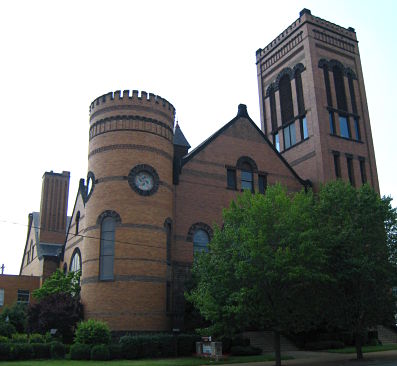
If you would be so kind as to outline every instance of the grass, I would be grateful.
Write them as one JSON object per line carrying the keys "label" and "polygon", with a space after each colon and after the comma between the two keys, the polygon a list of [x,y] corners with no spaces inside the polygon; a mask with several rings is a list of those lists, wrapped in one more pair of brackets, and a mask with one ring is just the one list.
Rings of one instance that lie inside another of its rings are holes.
{"label": "grass", "polygon": [[[270,355],[260,355],[256,356],[231,356],[225,360],[217,362],[193,357],[166,359],[144,360],[125,360],[103,361],[83,361],[61,360],[37,360],[17,361],[1,362],[1,366],[78,366],[98,365],[121,366],[188,366],[211,365],[218,365],[234,363],[241,363],[267,361],[273,361],[274,357]],[[291,357],[282,357],[282,359],[291,359]]]}
{"label": "grass", "polygon": [[[363,346],[362,351],[363,349],[363,353],[379,352],[384,351],[393,350],[397,350],[397,344],[387,344],[385,345],[367,346]],[[345,348],[337,349],[333,349],[327,350],[327,352],[336,353],[344,353],[342,354],[356,353],[356,351],[355,347],[347,347]]]}

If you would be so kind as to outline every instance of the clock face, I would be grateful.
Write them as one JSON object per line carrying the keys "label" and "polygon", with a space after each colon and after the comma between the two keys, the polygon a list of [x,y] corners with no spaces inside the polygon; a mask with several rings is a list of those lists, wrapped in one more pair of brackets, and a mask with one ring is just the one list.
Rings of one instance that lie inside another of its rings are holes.
{"label": "clock face", "polygon": [[152,175],[148,172],[146,171],[142,171],[138,173],[137,173],[135,177],[135,183],[136,187],[143,191],[149,191],[153,188],[154,184],[154,179]]}

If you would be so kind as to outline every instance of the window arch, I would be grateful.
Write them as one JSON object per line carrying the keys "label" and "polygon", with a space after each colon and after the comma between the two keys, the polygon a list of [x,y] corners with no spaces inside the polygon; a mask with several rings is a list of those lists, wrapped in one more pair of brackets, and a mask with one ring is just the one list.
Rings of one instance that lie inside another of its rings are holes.
{"label": "window arch", "polygon": [[73,253],[71,259],[69,268],[69,272],[80,272],[82,271],[81,254],[79,249],[77,248],[76,248]]}
{"label": "window arch", "polygon": [[238,158],[237,164],[237,168],[241,171],[241,188],[242,190],[247,189],[253,192],[254,192],[254,184],[253,173],[258,171],[257,166],[254,160],[249,157],[245,156]]}
{"label": "window arch", "polygon": [[114,261],[115,233],[117,224],[121,222],[121,219],[117,212],[108,210],[104,212],[99,216],[97,221],[99,222],[101,228],[100,241],[100,252],[99,275],[99,280],[114,280]]}

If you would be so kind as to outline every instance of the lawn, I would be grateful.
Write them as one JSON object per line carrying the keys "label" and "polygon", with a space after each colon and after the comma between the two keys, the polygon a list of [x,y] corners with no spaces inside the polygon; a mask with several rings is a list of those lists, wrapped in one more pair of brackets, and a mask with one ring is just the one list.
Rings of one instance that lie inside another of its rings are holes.
{"label": "lawn", "polygon": [[[363,353],[367,353],[384,351],[393,350],[397,350],[397,344],[385,344],[387,345],[367,346],[363,346]],[[353,347],[348,347],[344,348],[338,349],[333,349],[327,350],[327,352],[338,353],[342,353],[346,354],[351,353],[356,353],[356,349]]]}
{"label": "lawn", "polygon": [[[274,357],[270,355],[261,355],[257,356],[232,356],[223,361],[214,362],[214,361],[191,357],[167,359],[145,360],[125,360],[103,361],[83,361],[61,360],[37,360],[17,361],[1,362],[1,366],[82,366],[95,365],[124,366],[187,366],[212,365],[221,365],[227,363],[241,363],[250,362],[273,361]],[[289,357],[284,357],[281,359],[292,359]]]}

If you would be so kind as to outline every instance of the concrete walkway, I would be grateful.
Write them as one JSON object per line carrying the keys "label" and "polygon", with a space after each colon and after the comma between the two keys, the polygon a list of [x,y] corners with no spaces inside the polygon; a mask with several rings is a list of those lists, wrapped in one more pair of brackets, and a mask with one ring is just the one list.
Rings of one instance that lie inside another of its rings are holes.
{"label": "concrete walkway", "polygon": [[[364,361],[358,361],[355,359],[356,355],[355,353],[351,354],[339,354],[323,352],[295,351],[281,353],[284,356],[289,355],[295,359],[282,361],[282,365],[288,366],[299,365],[322,366],[345,366],[349,365],[352,366],[356,365],[362,366],[377,365],[379,366],[384,365],[397,366],[397,350],[390,351],[377,352],[369,353],[364,353]],[[274,366],[275,362],[273,360],[268,362],[256,362],[236,364],[230,364],[230,366]]]}

